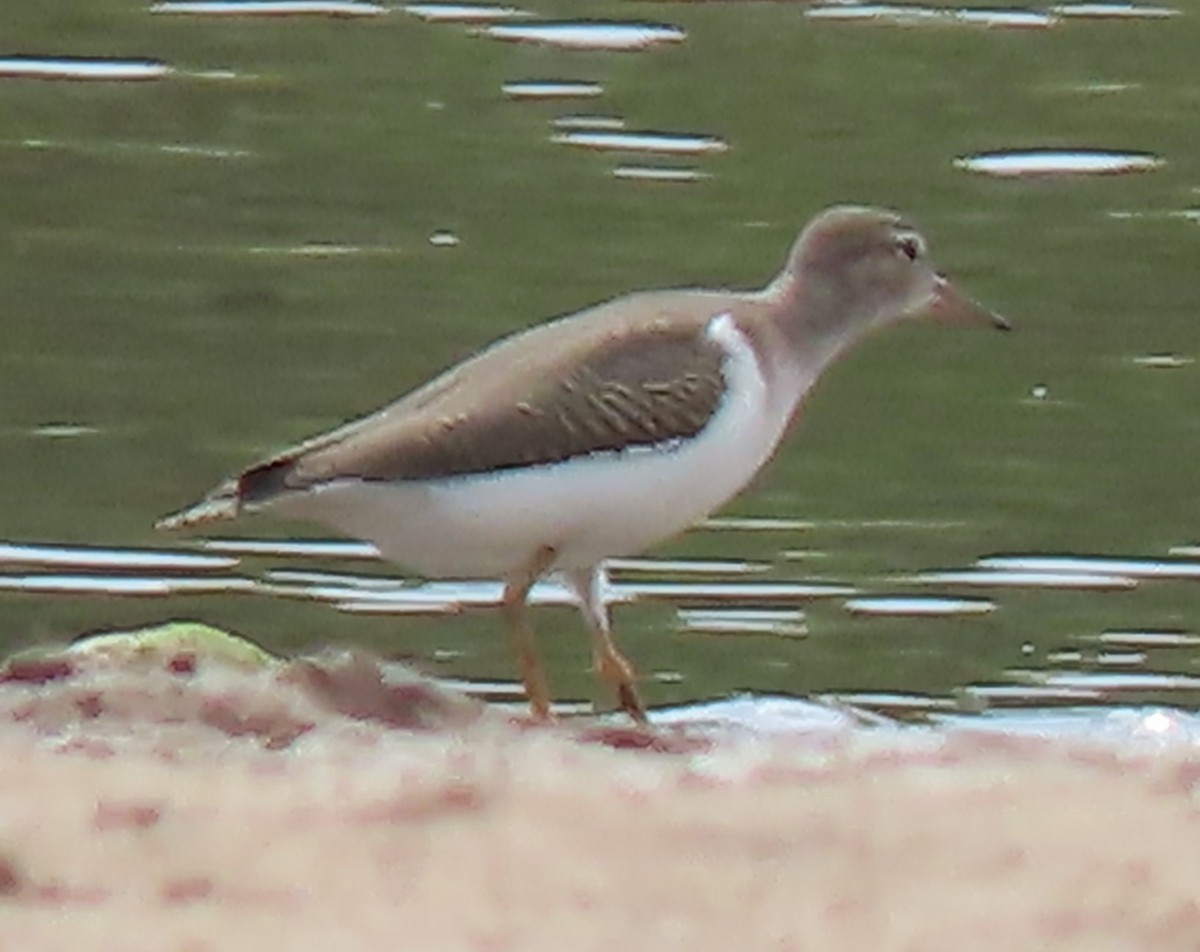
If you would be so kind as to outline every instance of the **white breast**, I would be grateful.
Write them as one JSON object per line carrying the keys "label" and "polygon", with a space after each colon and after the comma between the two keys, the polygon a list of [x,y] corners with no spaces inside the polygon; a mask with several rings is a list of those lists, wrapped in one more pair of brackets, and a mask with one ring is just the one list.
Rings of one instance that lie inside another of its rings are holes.
{"label": "white breast", "polygon": [[430,576],[504,576],[527,564],[540,549],[551,546],[558,554],[556,568],[584,568],[610,557],[638,553],[678,533],[721,506],[743,488],[772,453],[804,388],[801,380],[772,393],[751,344],[727,312],[710,320],[706,334],[725,351],[726,394],[710,422],[697,436],[671,445],[597,454],[550,465],[426,481],[384,482],[338,481],[280,501],[273,507],[282,514],[322,521],[354,537],[372,541],[388,559]]}

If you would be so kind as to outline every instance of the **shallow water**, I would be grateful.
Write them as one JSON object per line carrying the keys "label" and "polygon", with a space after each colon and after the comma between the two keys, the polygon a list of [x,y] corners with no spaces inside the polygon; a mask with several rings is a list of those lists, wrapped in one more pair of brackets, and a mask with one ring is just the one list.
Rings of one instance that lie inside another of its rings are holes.
{"label": "shallow water", "polygon": [[[1119,4],[1029,8],[1033,19],[933,7],[807,8],[800,4],[576,2],[461,10],[347,4],[261,5],[254,17],[92,0],[10,9],[0,83],[4,309],[0,309],[0,540],[61,548],[54,559],[4,556],[0,600],[7,646],[177,617],[199,617],[286,650],[344,641],[422,660],[448,676],[504,681],[513,666],[485,587],[427,591],[412,579],[388,605],[356,577],[398,574],[359,549],[274,546],[315,530],[260,520],[238,530],[270,542],[240,551],[154,534],[151,523],[257,456],[379,405],[495,336],[638,286],[757,285],[770,277],[804,219],[834,201],[898,206],[925,227],[940,265],[1018,327],[1012,335],[910,326],[870,342],[823,381],[796,436],[754,488],[714,522],[651,555],[671,562],[616,571],[616,626],[654,704],[704,699],[742,690],[907,699],[928,710],[1193,702],[1200,587],[1184,564],[1198,539],[1194,451],[1200,408],[1195,272],[1200,142],[1194,115],[1200,22],[1191,10]],[[564,698],[596,697],[580,622],[569,608],[535,612],[556,691]],[[1032,175],[990,175],[969,160],[996,160],[1056,162]],[[215,567],[149,561],[151,547],[238,560]],[[1137,157],[1132,175],[1115,168],[1071,167],[1078,156]],[[678,560],[726,563],[727,572],[689,573]],[[272,571],[343,575],[325,580],[271,577]],[[1120,632],[1164,637],[1123,646]],[[1119,673],[1101,649],[1126,656]]]}

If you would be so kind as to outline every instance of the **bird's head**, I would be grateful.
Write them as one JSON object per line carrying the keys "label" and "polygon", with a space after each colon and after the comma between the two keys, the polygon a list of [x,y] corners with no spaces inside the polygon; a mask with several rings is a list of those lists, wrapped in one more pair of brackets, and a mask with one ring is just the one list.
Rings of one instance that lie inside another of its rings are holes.
{"label": "bird's head", "polygon": [[783,278],[796,287],[811,318],[820,321],[821,312],[851,321],[848,330],[889,324],[906,318],[927,316],[955,323],[975,323],[1010,330],[1007,320],[975,303],[938,270],[930,258],[926,240],[918,230],[893,211],[839,205],[820,214],[809,223],[794,244]]}

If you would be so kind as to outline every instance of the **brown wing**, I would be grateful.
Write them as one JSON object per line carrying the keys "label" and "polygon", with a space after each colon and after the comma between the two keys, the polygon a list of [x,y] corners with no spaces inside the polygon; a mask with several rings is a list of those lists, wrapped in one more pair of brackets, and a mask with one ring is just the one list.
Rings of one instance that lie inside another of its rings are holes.
{"label": "brown wing", "polygon": [[723,350],[705,336],[706,317],[717,312],[706,308],[689,309],[686,321],[656,319],[585,326],[569,321],[548,325],[501,343],[374,416],[317,439],[245,472],[238,482],[242,502],[265,502],[278,493],[304,489],[336,479],[387,480],[426,480],[565,461],[572,458],[630,447],[660,444],[695,435],[705,426],[724,395]]}

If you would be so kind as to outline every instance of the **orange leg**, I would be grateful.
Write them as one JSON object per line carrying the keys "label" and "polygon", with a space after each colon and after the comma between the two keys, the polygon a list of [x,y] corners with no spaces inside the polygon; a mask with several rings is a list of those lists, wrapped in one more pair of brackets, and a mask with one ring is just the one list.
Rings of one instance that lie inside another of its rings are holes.
{"label": "orange leg", "polygon": [[501,608],[509,627],[520,668],[522,680],[528,697],[532,716],[538,721],[551,721],[550,698],[548,687],[537,649],[532,628],[528,622],[526,601],[533,585],[554,561],[555,553],[550,547],[539,550],[535,557],[519,576],[509,579],[504,590]]}
{"label": "orange leg", "polygon": [[634,684],[636,676],[632,665],[616,645],[612,635],[608,611],[602,595],[605,578],[603,566],[598,565],[591,568],[566,573],[566,580],[581,600],[581,609],[591,635],[594,667],[601,679],[615,691],[620,707],[627,712],[636,723],[644,725],[648,723],[647,714]]}

